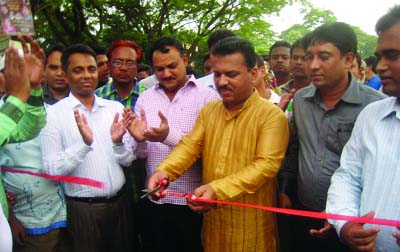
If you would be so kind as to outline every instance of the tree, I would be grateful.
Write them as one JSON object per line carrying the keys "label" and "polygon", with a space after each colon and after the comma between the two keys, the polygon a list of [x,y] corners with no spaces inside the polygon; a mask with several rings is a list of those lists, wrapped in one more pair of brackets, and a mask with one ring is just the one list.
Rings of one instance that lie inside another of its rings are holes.
{"label": "tree", "polygon": [[303,24],[295,24],[280,34],[279,37],[282,40],[284,40],[292,44],[294,42],[317,27],[325,23],[336,22],[337,18],[335,16],[332,11],[317,8],[307,1],[303,1],[303,5],[300,9],[300,11],[303,15]]}
{"label": "tree", "polygon": [[301,24],[295,24],[286,30],[282,31],[280,35],[279,36],[280,39],[286,41],[291,44],[293,44],[296,40],[301,38],[306,34],[310,32],[310,31],[305,25]]}
{"label": "tree", "polygon": [[[303,19],[303,24],[295,24],[286,30],[281,32],[279,39],[292,43],[317,27],[325,23],[335,22],[338,20],[335,16],[331,11],[315,8],[313,5],[306,1],[307,2],[303,2],[303,7],[300,9],[304,16]],[[377,36],[369,35],[363,31],[359,27],[353,26],[352,27],[356,34],[358,43],[358,50],[364,58],[373,54],[376,46],[377,40]]]}
{"label": "tree", "polygon": [[367,34],[366,32],[362,31],[359,27],[353,26],[352,27],[355,32],[357,36],[358,46],[358,51],[361,55],[363,59],[374,54],[377,43],[377,36]]}
{"label": "tree", "polygon": [[130,39],[139,43],[146,51],[151,43],[162,36],[174,36],[183,41],[188,48],[189,57],[203,51],[204,42],[210,33],[221,28],[237,30],[241,34],[245,34],[257,44],[261,45],[268,35],[274,34],[269,29],[268,23],[263,19],[263,15],[279,11],[288,2],[284,0],[195,0],[191,1],[179,0],[67,0],[63,1],[33,0],[31,4],[35,19],[35,26],[39,37],[43,38],[43,44],[51,44],[58,41],[68,44],[79,42],[86,42],[99,40],[107,44],[117,39]]}
{"label": "tree", "polygon": [[328,10],[321,9],[313,7],[309,8],[309,10],[307,6],[303,7],[301,11],[302,13],[306,13],[303,19],[304,19],[304,25],[307,29],[311,30],[325,23],[330,23],[335,22],[338,20],[337,19],[332,11]]}

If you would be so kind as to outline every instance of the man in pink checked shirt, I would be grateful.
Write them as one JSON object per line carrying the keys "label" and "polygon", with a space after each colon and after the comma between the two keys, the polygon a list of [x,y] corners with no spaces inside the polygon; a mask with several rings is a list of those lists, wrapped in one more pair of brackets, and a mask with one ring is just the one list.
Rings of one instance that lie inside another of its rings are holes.
{"label": "man in pink checked shirt", "polygon": [[[178,143],[184,135],[190,132],[202,107],[210,101],[219,100],[219,95],[214,89],[198,84],[194,76],[188,76],[186,70],[188,60],[181,42],[175,38],[165,37],[155,42],[151,51],[152,66],[159,83],[140,95],[135,106],[136,115],[128,129],[131,134],[140,144],[135,152],[138,157],[147,158],[146,165],[148,178],[152,175],[156,168]],[[158,201],[150,201],[146,204],[143,218],[145,222],[142,228],[144,251],[163,251],[167,245],[169,251],[187,251],[189,247],[191,251],[202,251],[201,240],[201,229],[202,217],[188,208],[185,199],[167,197]],[[202,183],[202,179],[200,162],[198,160],[184,175],[169,186],[170,191],[181,193],[193,192]],[[124,118],[128,118],[134,116],[127,111]]]}

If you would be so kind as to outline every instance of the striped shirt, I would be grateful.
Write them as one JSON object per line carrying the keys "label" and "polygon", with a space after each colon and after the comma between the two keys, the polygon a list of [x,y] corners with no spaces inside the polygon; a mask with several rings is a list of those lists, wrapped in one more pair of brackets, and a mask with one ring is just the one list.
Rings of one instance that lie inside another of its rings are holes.
{"label": "striped shirt", "polygon": [[[99,97],[109,100],[117,101],[122,104],[125,108],[134,109],[136,102],[138,98],[141,93],[148,89],[148,87],[142,85],[135,80],[135,84],[133,88],[130,92],[129,95],[124,98],[121,97],[113,82],[111,82],[97,89],[95,92]],[[140,171],[141,167],[137,167],[136,163],[133,163],[132,167],[125,167],[124,170],[125,177],[127,181],[127,189],[133,197],[133,202],[137,203],[139,196],[139,192],[141,188],[138,188],[137,182],[141,177]]]}
{"label": "striped shirt", "polygon": [[126,108],[134,109],[138,96],[147,89],[147,87],[140,85],[138,85],[135,80],[135,84],[134,87],[129,94],[129,95],[124,98],[123,98],[119,95],[118,91],[115,87],[114,83],[107,84],[99,88],[95,91],[95,94],[101,98],[120,102]]}
{"label": "striped shirt", "polygon": [[[341,156],[340,165],[332,177],[327,200],[326,212],[330,213],[357,216],[362,216],[371,211],[375,211],[375,218],[380,218],[398,220],[400,219],[400,126],[400,105],[395,96],[368,105],[360,114],[355,124],[351,137],[345,146]],[[400,250],[392,233],[400,231],[395,227],[366,224],[363,229],[378,227],[380,231],[376,239],[376,251],[387,252]],[[330,221],[339,233],[346,221]]]}
{"label": "striped shirt", "polygon": [[[145,110],[148,128],[160,126],[160,119],[157,112],[160,111],[166,116],[170,128],[168,136],[162,143],[158,142],[147,142],[144,144],[139,144],[136,154],[140,157],[145,157],[147,152],[147,162],[146,160],[147,176],[149,177],[154,173],[155,169],[174,148],[184,135],[188,134],[192,128],[202,107],[210,101],[219,100],[219,95],[215,90],[198,84],[195,78],[191,77],[188,81],[176,94],[171,102],[162,88],[157,84],[142,94],[138,100],[135,108],[135,112],[139,117],[141,109]],[[168,190],[180,193],[194,192],[194,189],[201,185],[201,168],[198,161],[181,177],[170,185]],[[186,205],[186,200],[177,198],[168,197],[155,202],[161,204],[168,203],[182,205]]]}
{"label": "striped shirt", "polygon": [[[54,105],[49,107],[47,111],[47,123],[41,134],[41,139],[44,167],[49,174],[56,175],[69,175],[93,179],[103,182],[106,186],[103,188],[95,188],[83,185],[64,183],[64,191],[67,196],[74,197],[98,197],[111,196],[115,194],[121,189],[125,182],[125,178],[120,164],[128,167],[135,158],[132,151],[132,145],[135,149],[135,143],[128,133],[124,135],[124,145],[119,146],[113,145],[110,134],[110,128],[114,118],[115,113],[122,113],[123,107],[120,103],[103,99],[95,96],[94,104],[92,112],[88,111],[71,92],[70,95]],[[74,118],[73,109],[78,109],[79,112],[85,114],[89,125],[93,133],[93,142],[90,147],[84,143],[80,134]]]}
{"label": "striped shirt", "polygon": [[[157,168],[167,173],[172,182],[181,174],[201,155],[203,175],[203,183],[211,186],[216,193],[217,199],[257,205],[270,206],[275,206],[275,191],[276,183],[275,178],[286,150],[289,132],[287,120],[280,108],[259,96],[256,90],[245,102],[240,110],[232,111],[227,110],[221,101],[211,102],[202,109],[191,132],[186,136],[182,140],[165,160]],[[232,206],[222,206],[203,214],[202,238],[204,251],[262,251],[275,252],[277,242],[274,215],[270,212]]]}

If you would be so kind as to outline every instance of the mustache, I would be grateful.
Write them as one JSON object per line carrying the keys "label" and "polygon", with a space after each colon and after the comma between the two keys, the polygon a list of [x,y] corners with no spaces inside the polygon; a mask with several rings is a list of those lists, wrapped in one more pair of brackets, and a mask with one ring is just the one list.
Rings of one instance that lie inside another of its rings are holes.
{"label": "mustache", "polygon": [[218,87],[217,90],[218,92],[227,91],[233,92],[233,89],[230,88],[226,86],[221,86],[223,87]]}
{"label": "mustache", "polygon": [[175,78],[171,77],[167,78],[163,78],[162,80],[164,81],[175,80]]}

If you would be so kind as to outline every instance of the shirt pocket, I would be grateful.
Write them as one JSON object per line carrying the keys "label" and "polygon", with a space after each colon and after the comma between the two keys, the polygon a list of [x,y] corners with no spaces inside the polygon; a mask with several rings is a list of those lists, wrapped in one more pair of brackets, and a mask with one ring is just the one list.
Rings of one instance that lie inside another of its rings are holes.
{"label": "shirt pocket", "polygon": [[334,124],[329,128],[329,130],[327,140],[327,145],[332,151],[338,155],[340,155],[345,145],[349,139],[354,126],[354,122],[338,122]]}
{"label": "shirt pocket", "polygon": [[337,133],[341,150],[343,149],[345,145],[348,141],[351,135],[352,131],[354,127],[354,122],[350,122],[348,123],[338,123]]}

